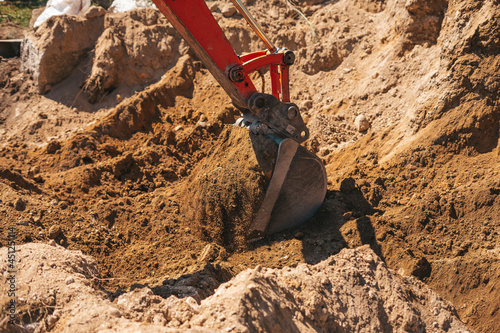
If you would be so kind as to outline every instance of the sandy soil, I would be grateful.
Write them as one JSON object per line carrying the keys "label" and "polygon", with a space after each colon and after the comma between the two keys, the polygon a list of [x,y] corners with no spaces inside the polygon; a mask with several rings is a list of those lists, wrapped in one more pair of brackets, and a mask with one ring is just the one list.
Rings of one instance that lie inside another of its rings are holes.
{"label": "sandy soil", "polygon": [[[3,59],[0,63],[0,216],[1,246],[7,246],[8,226],[16,225],[18,244],[49,241],[96,258],[100,272],[99,285],[115,298],[135,284],[148,285],[156,295],[155,287],[178,283],[198,289],[200,301],[212,295],[218,286],[248,268],[262,267],[273,269],[318,264],[345,249],[368,245],[394,273],[419,279],[454,306],[461,321],[477,332],[495,332],[500,315],[500,168],[500,128],[499,89],[500,9],[496,1],[397,1],[343,0],[339,1],[249,2],[249,9],[258,18],[274,42],[295,51],[298,60],[292,71],[291,99],[299,105],[312,135],[305,145],[324,160],[329,180],[327,198],[318,213],[304,226],[271,236],[255,244],[242,244],[241,230],[234,232],[231,225],[191,213],[202,190],[215,189],[207,175],[221,177],[229,166],[245,175],[253,162],[237,156],[248,145],[232,125],[238,114],[223,91],[167,23],[153,9],[122,14],[95,13],[84,18],[58,17],[26,35],[37,46],[37,36],[54,36],[54,28],[80,35],[90,20],[100,22],[93,48],[77,55],[57,83],[44,81],[26,65],[29,59]],[[209,5],[238,53],[263,48],[239,15],[224,17],[225,1]],[[244,205],[254,205],[260,195],[257,175],[251,192],[223,192],[207,201],[215,213],[237,215],[239,207],[228,206],[245,197]],[[361,114],[370,122],[370,129],[359,133],[354,120]],[[158,49],[165,50],[163,66],[156,63]],[[58,63],[47,57],[46,71]],[[305,13],[308,23],[297,13],[296,8]]]}
{"label": "sandy soil", "polygon": [[[30,243],[19,247],[17,253],[20,259],[19,273],[16,278],[19,285],[17,306],[29,309],[36,331],[69,332],[262,332],[380,332],[384,331],[435,332],[447,331],[458,332],[471,332],[458,318],[452,305],[433,292],[423,283],[414,278],[405,278],[389,270],[380,258],[367,245],[354,249],[344,249],[338,254],[316,265],[301,264],[294,268],[275,269],[258,266],[254,269],[248,269],[218,287],[211,296],[203,295],[208,285],[217,281],[214,266],[206,264],[203,276],[199,272],[197,286],[188,285],[193,276],[168,282],[152,289],[142,285],[134,285],[130,292],[112,295],[98,289],[99,269],[96,260],[77,251],[71,251],[57,245]],[[8,272],[7,253],[2,253],[0,272]],[[4,320],[0,325],[1,331],[8,331],[9,326]],[[7,284],[2,284],[1,291],[7,293]]]}

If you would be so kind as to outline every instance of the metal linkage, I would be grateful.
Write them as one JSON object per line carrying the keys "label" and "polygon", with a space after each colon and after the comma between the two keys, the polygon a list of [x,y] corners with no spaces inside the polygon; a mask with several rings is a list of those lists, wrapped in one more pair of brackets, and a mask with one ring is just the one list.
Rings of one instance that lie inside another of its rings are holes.
{"label": "metal linkage", "polygon": [[304,142],[309,136],[309,132],[300,114],[298,107],[293,103],[285,103],[281,102],[275,97],[269,94],[255,93],[249,100],[249,108],[259,121],[250,126],[250,130],[257,134],[262,134],[266,135],[271,134],[275,135],[281,138],[290,138],[299,143]]}

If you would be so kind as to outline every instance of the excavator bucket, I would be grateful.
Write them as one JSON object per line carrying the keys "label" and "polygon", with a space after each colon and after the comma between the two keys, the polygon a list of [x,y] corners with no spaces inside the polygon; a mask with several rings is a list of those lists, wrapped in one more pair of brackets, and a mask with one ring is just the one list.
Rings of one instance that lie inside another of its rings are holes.
{"label": "excavator bucket", "polygon": [[[325,197],[327,180],[325,170],[321,160],[316,156],[299,145],[308,138],[309,133],[300,115],[298,107],[289,101],[289,67],[295,62],[293,52],[277,48],[265,36],[262,30],[244,7],[240,0],[231,0],[266,46],[269,52],[256,52],[241,56],[237,55],[203,0],[153,0],[159,9],[183,37],[198,57],[230,97],[234,105],[242,112],[248,123],[256,156],[265,174],[270,177],[270,183],[262,205],[251,225],[249,239],[256,240],[266,235],[297,226],[307,221],[321,205]],[[263,68],[270,68],[272,95],[257,92],[249,74]]]}
{"label": "excavator bucket", "polygon": [[315,155],[290,138],[282,139],[272,136],[262,136],[258,139],[251,134],[252,142],[257,159],[265,174],[273,164],[272,174],[264,200],[251,226],[247,237],[249,241],[256,241],[268,234],[276,233],[303,224],[314,215],[321,205],[325,197],[327,188],[327,181],[326,172],[322,161]]}

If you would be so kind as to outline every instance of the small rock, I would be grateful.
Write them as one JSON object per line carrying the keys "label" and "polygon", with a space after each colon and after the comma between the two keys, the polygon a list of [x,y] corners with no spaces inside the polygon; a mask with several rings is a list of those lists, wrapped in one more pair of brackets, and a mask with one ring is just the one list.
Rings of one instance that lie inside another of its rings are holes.
{"label": "small rock", "polygon": [[304,235],[303,232],[299,232],[301,231],[297,232],[294,236],[294,238],[299,239],[299,240],[303,238]]}
{"label": "small rock", "polygon": [[73,277],[68,277],[65,281],[67,285],[74,283],[75,281]]}
{"label": "small rock", "polygon": [[432,269],[431,265],[425,257],[420,258],[414,262],[410,268],[410,274],[416,277],[421,280],[422,280],[427,277],[429,277]]}
{"label": "small rock", "polygon": [[56,316],[49,315],[46,319],[47,326],[50,328],[52,328],[55,324],[57,322],[58,318],[54,317]]}
{"label": "small rock", "polygon": [[59,207],[62,209],[66,209],[68,207],[68,203],[64,201],[60,201],[62,202],[59,202]]}
{"label": "small rock", "polygon": [[218,253],[217,248],[214,244],[207,244],[200,253],[199,260],[199,262],[212,261],[214,261],[217,257]]}
{"label": "small rock", "polygon": [[118,318],[122,316],[122,313],[117,309],[111,309],[111,311],[109,313],[111,316],[116,317]]}
{"label": "small rock", "polygon": [[22,198],[18,198],[15,202],[14,204],[14,208],[19,211],[23,211],[26,207],[26,200],[25,202]]}
{"label": "small rock", "polygon": [[211,3],[209,6],[209,8],[211,12],[215,12],[219,10],[219,7],[217,3]]}
{"label": "small rock", "polygon": [[58,225],[54,225],[50,227],[48,235],[49,238],[54,239],[58,237],[62,232],[61,227]]}
{"label": "small rock", "polygon": [[360,132],[363,132],[369,129],[370,128],[370,124],[366,117],[365,116],[361,114],[356,117],[355,122],[356,129]]}
{"label": "small rock", "polygon": [[207,244],[200,253],[198,261],[202,263],[205,262],[211,262],[217,260],[217,259],[224,260],[227,258],[227,254],[226,250],[222,247],[214,243],[210,243],[212,244]]}
{"label": "small rock", "polygon": [[197,301],[192,297],[190,296],[185,298],[186,303],[193,309],[195,313],[199,313],[199,305]]}
{"label": "small rock", "polygon": [[356,184],[354,179],[350,177],[348,178],[343,179],[340,185],[340,191],[346,193],[350,192],[356,189]]}
{"label": "small rock", "polygon": [[229,17],[233,16],[236,12],[237,11],[235,7],[231,5],[225,5],[221,10],[222,13],[224,17]]}
{"label": "small rock", "polygon": [[108,12],[103,8],[99,6],[91,6],[87,12],[85,14],[85,18],[90,19],[96,18],[104,15]]}
{"label": "small rock", "polygon": [[29,222],[26,220],[19,220],[17,223],[18,225],[27,226],[29,225]]}
{"label": "small rock", "polygon": [[40,172],[40,170],[39,166],[34,166],[29,169],[28,174],[31,177],[33,177]]}
{"label": "small rock", "polygon": [[49,154],[53,154],[61,148],[61,146],[60,142],[54,140],[54,141],[49,142],[46,147],[46,153]]}
{"label": "small rock", "polygon": [[56,247],[57,245],[57,244],[53,239],[51,240],[47,243],[51,246]]}
{"label": "small rock", "polygon": [[55,310],[53,314],[54,317],[59,318],[61,317],[62,311],[60,310]]}

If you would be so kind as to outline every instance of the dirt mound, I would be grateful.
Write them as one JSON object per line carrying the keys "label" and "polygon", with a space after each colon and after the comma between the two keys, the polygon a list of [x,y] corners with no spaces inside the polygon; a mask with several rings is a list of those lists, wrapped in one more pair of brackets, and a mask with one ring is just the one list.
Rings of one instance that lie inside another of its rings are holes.
{"label": "dirt mound", "polygon": [[[375,208],[380,210],[385,214],[371,219],[384,257],[389,265],[403,273],[428,271],[422,277],[456,302],[459,313],[464,321],[484,331],[495,331],[497,312],[478,299],[471,301],[473,295],[484,287],[496,290],[496,263],[492,272],[481,259],[484,250],[498,248],[498,237],[488,237],[499,232],[493,221],[497,221],[499,199],[497,194],[499,129],[498,86],[488,79],[497,75],[496,44],[498,28],[490,23],[499,12],[498,6],[492,2],[476,3],[455,3],[443,4],[443,17],[437,39],[429,35],[428,42],[419,45],[402,40],[392,40],[388,45],[394,50],[404,50],[402,56],[398,53],[381,57],[383,47],[366,58],[368,65],[371,56],[389,62],[385,65],[397,74],[388,76],[386,72],[365,67],[363,62],[358,62],[353,76],[366,78],[372,87],[385,87],[379,80],[390,84],[380,92],[369,93],[369,85],[362,87],[366,94],[356,88],[339,102],[332,98],[333,114],[343,115],[345,111],[370,110],[371,130],[360,140],[327,158],[329,179],[339,183],[347,176],[354,178],[367,199],[375,189],[381,201],[371,201]],[[483,286],[471,272],[463,267],[457,271],[461,278],[451,275],[452,284],[444,284],[441,279],[452,271],[441,260],[456,260],[467,255],[466,265],[490,272],[491,279]],[[484,309],[482,323],[477,323],[477,308]],[[418,30],[406,35],[405,39],[420,38]],[[325,142],[331,137],[318,135]],[[391,106],[382,110],[379,104]],[[455,294],[458,285],[462,295]],[[350,79],[346,77],[344,81],[349,86]]]}
{"label": "dirt mound", "polygon": [[179,55],[187,51],[186,46],[179,46],[181,40],[178,34],[159,11],[150,9],[151,10],[136,10],[126,13],[111,15],[107,15],[104,24],[104,29],[95,46],[91,72],[84,85],[84,90],[88,97],[90,102],[94,103],[102,99],[103,95],[123,85],[134,86],[148,82],[157,81],[161,75],[175,63]]}
{"label": "dirt mound", "polygon": [[[453,307],[431,292],[423,283],[411,278],[402,278],[390,272],[385,265],[367,245],[353,250],[342,250],[338,255],[332,256],[316,265],[300,264],[296,268],[268,269],[259,267],[242,272],[232,280],[222,285],[211,298],[203,300],[199,309],[223,307],[222,311],[218,310],[213,318],[202,313],[194,318],[193,322],[213,323],[221,329],[230,322],[236,331],[250,330],[271,332],[296,331],[354,332],[363,331],[419,331],[424,330],[449,331],[468,330],[454,315]],[[229,301],[236,298],[239,304],[235,309]],[[229,311],[238,315],[222,320]],[[223,321],[224,326],[217,323]]]}
{"label": "dirt mound", "polygon": [[[38,326],[41,320],[46,319],[49,324],[46,328],[51,328],[61,313],[57,308],[61,309],[71,302],[83,301],[90,295],[94,296],[100,294],[95,288],[99,273],[96,260],[77,251],[68,251],[61,247],[39,244],[31,243],[15,248],[14,259],[8,263],[7,258],[7,248],[2,248],[2,262],[0,269],[2,276],[2,294],[0,302],[3,309],[9,308],[12,298],[8,296],[8,288],[15,289],[16,296],[15,301],[15,309],[20,323],[25,324],[36,323],[27,328],[32,330]],[[9,331],[9,324],[2,320],[2,330]]]}
{"label": "dirt mound", "polygon": [[26,36],[22,44],[22,62],[23,70],[31,74],[34,79],[40,93],[43,93],[50,90],[52,86],[69,76],[73,70],[93,47],[96,41],[103,29],[105,11],[99,7],[93,7],[86,13],[85,17],[70,15],[59,16],[50,18],[34,31],[30,31]]}
{"label": "dirt mound", "polygon": [[223,130],[215,144],[215,149],[193,172],[194,177],[188,186],[183,200],[185,204],[183,208],[201,238],[210,242],[215,242],[226,247],[231,251],[238,250],[248,247],[245,238],[250,223],[254,219],[266,193],[267,179],[263,176],[255,156],[247,129],[239,127],[229,126]]}
{"label": "dirt mound", "polygon": [[163,15],[156,10],[135,10],[128,13],[107,14],[102,7],[91,7],[84,17],[67,15],[54,17],[27,35],[23,43],[22,61],[23,70],[33,75],[40,93],[48,92],[56,84],[67,78],[82,60],[90,55],[90,69],[83,70],[89,75],[82,84],[88,99],[91,103],[102,101],[104,96],[123,85],[137,89],[137,86],[158,81],[165,71],[174,65],[179,56],[186,53],[188,49],[181,41],[179,35],[171,26]]}
{"label": "dirt mound", "polygon": [[[18,270],[15,283],[19,285],[17,309],[22,318],[21,326],[33,328],[41,332],[50,331],[95,332],[104,329],[111,332],[123,332],[134,331],[148,332],[207,331],[231,330],[237,332],[244,332],[250,330],[272,332],[295,331],[331,331],[352,332],[397,330],[414,331],[469,331],[458,319],[451,304],[444,301],[421,282],[411,278],[402,278],[388,270],[385,264],[366,246],[353,250],[346,250],[316,265],[301,264],[297,268],[271,269],[258,267],[241,273],[232,280],[220,286],[212,296],[199,300],[187,295],[171,296],[165,298],[155,295],[162,287],[150,289],[143,286],[117,296],[112,302],[104,292],[97,289],[95,283],[99,278],[98,268],[95,260],[76,251],[69,251],[57,246],[31,243],[19,247],[16,253],[16,266]],[[7,250],[2,248],[2,265],[0,269],[4,280],[8,279]],[[2,281],[2,306],[7,306],[10,301],[6,292],[7,281]],[[8,329],[8,323],[2,321],[3,329]]]}

